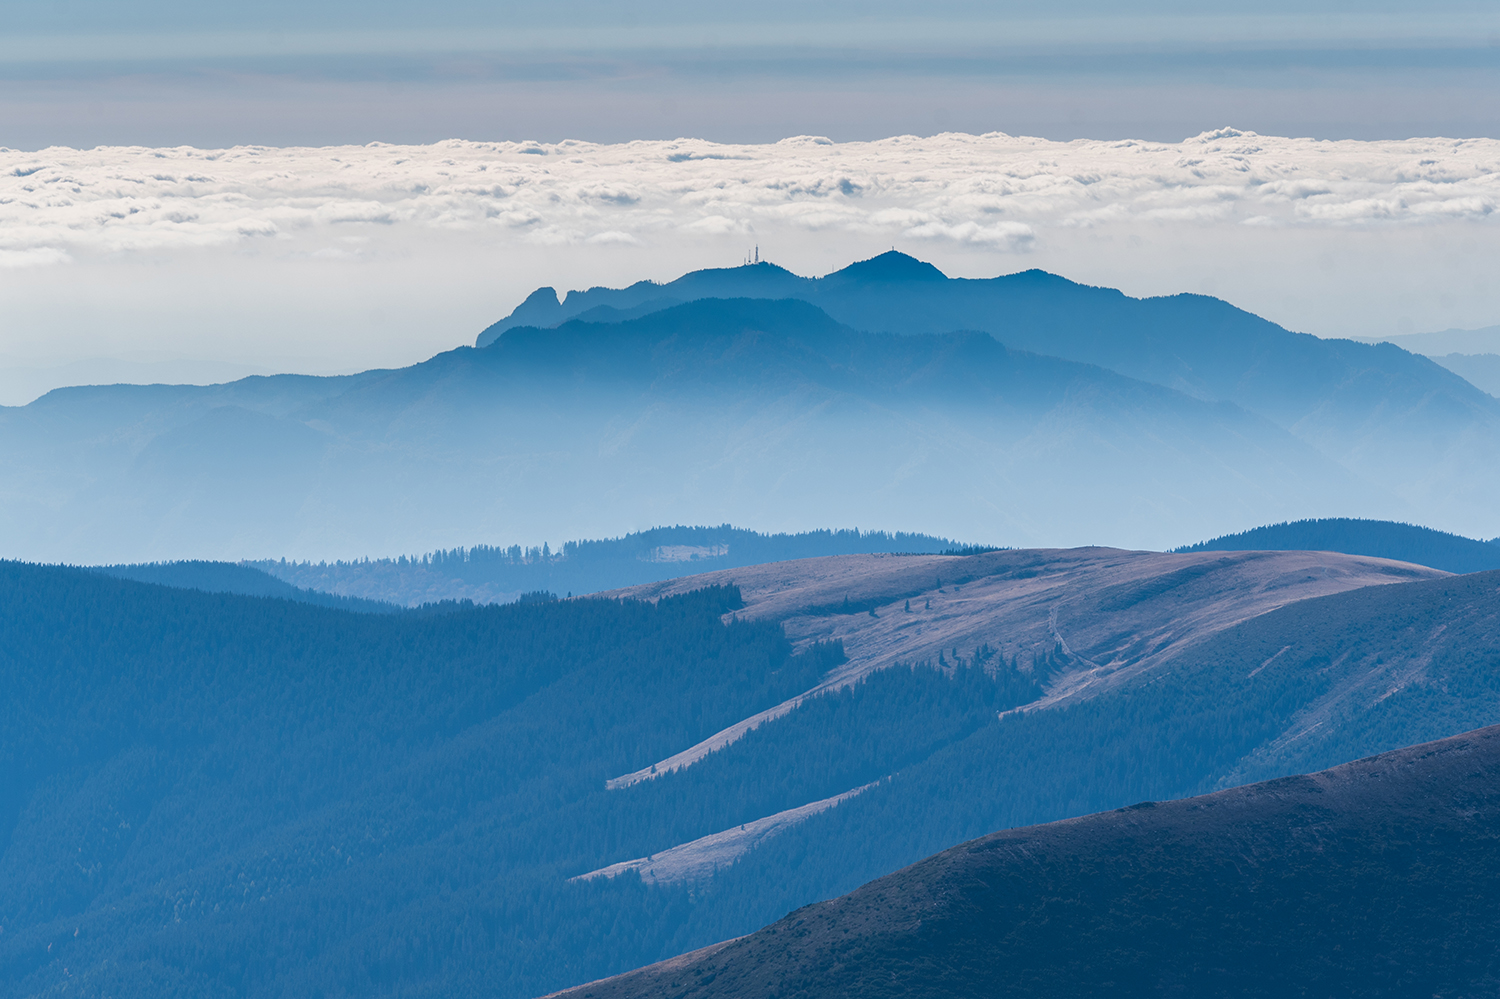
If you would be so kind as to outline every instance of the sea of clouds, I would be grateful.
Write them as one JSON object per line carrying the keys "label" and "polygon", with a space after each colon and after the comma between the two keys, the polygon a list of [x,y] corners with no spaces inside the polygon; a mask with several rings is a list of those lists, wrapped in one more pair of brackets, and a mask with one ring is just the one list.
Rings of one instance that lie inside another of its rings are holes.
{"label": "sea of clouds", "polygon": [[684,233],[751,236],[766,225],[818,232],[834,229],[885,239],[982,244],[1008,250],[1027,249],[1042,231],[1135,221],[1263,226],[1383,226],[1486,219],[1500,207],[1500,142],[1493,140],[1324,141],[1272,138],[1225,128],[1178,143],[1074,141],[952,134],[843,143],[806,135],[767,145],[723,145],[685,140],[611,145],[449,141],[431,145],[310,148],[158,149],[108,147],[89,150],[0,151],[0,266],[64,263],[77,253],[198,249],[268,238],[294,238],[355,222],[434,230],[484,232],[526,244],[653,243]]}
{"label": "sea of clouds", "polygon": [[1052,141],[999,134],[949,134],[842,143],[805,135],[762,146],[682,140],[614,144],[450,141],[421,146],[47,149],[33,152],[0,149],[0,356],[10,358],[10,382],[0,382],[0,402],[18,403],[57,383],[85,359],[149,352],[162,359],[198,358],[209,373],[241,368],[341,370],[410,361],[466,341],[540,284],[573,287],[673,277],[693,267],[734,265],[754,250],[801,273],[818,274],[894,246],[966,276],[986,276],[1036,266],[1136,293],[1213,292],[1289,326],[1324,335],[1375,335],[1500,322],[1500,283],[1491,283],[1500,201],[1500,140],[1331,141],[1270,137],[1223,128],[1179,142]]}

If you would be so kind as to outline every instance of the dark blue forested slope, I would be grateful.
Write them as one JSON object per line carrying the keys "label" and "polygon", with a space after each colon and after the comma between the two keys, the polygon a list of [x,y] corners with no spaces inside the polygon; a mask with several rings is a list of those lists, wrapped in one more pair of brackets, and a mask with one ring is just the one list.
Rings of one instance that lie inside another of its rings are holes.
{"label": "dark blue forested slope", "polygon": [[[1078,664],[1062,646],[1007,658],[988,647],[954,649],[934,663],[883,670],[839,692],[816,697],[692,766],[612,792],[605,780],[640,769],[816,684],[842,660],[836,645],[794,651],[776,622],[741,619],[739,591],[721,586],[649,603],[591,599],[395,615],[356,614],[286,601],[161,587],[69,569],[0,562],[0,997],[74,992],[114,996],[528,996],[629,969],[755,927],[981,832],[1286,773],[1470,728],[1500,715],[1500,579],[1491,573],[1370,587],[1290,605],[1239,624],[1128,683],[1076,704],[1014,714]],[[865,792],[771,838],[727,869],[710,865],[693,878],[568,880],[875,783]],[[1148,608],[1189,584],[1181,572],[1102,595]]]}
{"label": "dark blue forested slope", "polygon": [[802,908],[755,934],[689,958],[565,992],[567,999],[745,999],[773,994],[825,999],[1119,996],[1476,996],[1494,994],[1500,980],[1500,726],[1316,772],[1180,801],[1139,804],[1070,821],[1003,832],[957,846],[833,901]]}
{"label": "dark blue forested slope", "polygon": [[568,884],[565,878],[662,838],[686,838],[756,816],[767,801],[726,795],[688,810],[603,794],[604,778],[805,688],[825,672],[835,649],[794,656],[776,625],[720,623],[737,601],[733,591],[710,591],[658,604],[540,602],[437,616],[355,614],[289,602],[159,587],[73,570],[2,563],[0,572],[0,786],[0,995],[25,996],[63,986],[113,996],[384,994],[403,987],[521,996],[655,957],[681,921],[686,893]]}

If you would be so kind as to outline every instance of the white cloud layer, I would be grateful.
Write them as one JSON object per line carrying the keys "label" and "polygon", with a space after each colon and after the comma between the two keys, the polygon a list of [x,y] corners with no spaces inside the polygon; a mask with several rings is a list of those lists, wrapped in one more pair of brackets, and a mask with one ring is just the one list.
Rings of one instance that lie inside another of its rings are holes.
{"label": "white cloud layer", "polygon": [[[55,365],[113,349],[177,349],[202,358],[219,348],[171,327],[237,329],[232,313],[261,335],[260,354],[236,336],[234,360],[262,363],[295,342],[346,368],[407,361],[471,337],[538,283],[570,287],[672,277],[695,266],[732,264],[757,242],[765,255],[805,273],[820,273],[894,244],[958,274],[987,275],[1035,266],[1138,293],[1207,290],[1291,326],[1327,334],[1386,333],[1397,312],[1411,329],[1500,322],[1500,284],[1490,286],[1482,258],[1494,259],[1500,201],[1500,141],[1435,139],[1368,142],[1276,138],[1222,128],[1178,143],[1044,140],[1003,135],[950,134],[843,143],[805,135],[766,145],[725,145],[687,139],[616,144],[448,141],[424,146],[46,149],[35,153],[0,149],[0,293],[13,310],[0,329],[0,354],[26,354]],[[403,326],[381,331],[373,312],[332,331],[320,295],[346,303],[377,302]],[[113,310],[115,341],[87,340],[71,289],[85,283],[98,298],[90,315]],[[410,333],[414,315],[430,317],[421,336]],[[485,274],[484,296],[462,291]],[[336,277],[308,268],[342,266]]]}
{"label": "white cloud layer", "polygon": [[91,150],[0,151],[0,249],[40,264],[64,261],[73,253],[195,249],[366,223],[432,230],[488,231],[535,243],[659,242],[677,232],[753,232],[769,223],[815,232],[831,229],[881,236],[982,243],[1022,252],[1049,229],[1135,222],[1349,227],[1412,226],[1447,220],[1485,220],[1500,207],[1500,142],[1488,139],[1369,142],[1271,138],[1224,128],[1178,143],[1073,141],[953,134],[837,144],[805,135],[769,145],[721,145],[687,140],[619,144],[442,142],[434,145],[206,150],[103,147]]}

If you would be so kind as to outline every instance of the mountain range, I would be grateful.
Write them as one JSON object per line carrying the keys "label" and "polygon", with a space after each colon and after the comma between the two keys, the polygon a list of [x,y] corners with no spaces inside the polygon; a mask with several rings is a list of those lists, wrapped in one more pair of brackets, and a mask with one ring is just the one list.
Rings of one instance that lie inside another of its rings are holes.
{"label": "mountain range", "polygon": [[[311,563],[265,560],[236,567],[242,573],[254,568],[304,590],[413,606],[436,600],[471,600],[478,603],[506,602],[543,589],[559,595],[585,594],[729,568],[839,554],[977,554],[994,548],[916,534],[841,530],[769,536],[723,524],[718,527],[655,528],[619,538],[568,542],[558,549],[478,546],[390,558]],[[1265,526],[1173,549],[1179,552],[1222,550],[1327,551],[1401,561],[1457,573],[1500,569],[1500,539],[1480,541],[1410,524],[1342,518],[1328,518]],[[174,584],[167,577],[174,571],[163,565],[133,578],[206,589],[229,589],[186,580],[199,570],[190,569]],[[262,593],[261,589],[241,588],[231,592]]]}
{"label": "mountain range", "polygon": [[0,827],[0,996],[32,996],[62,990],[104,995],[534,995],[607,976],[750,932],[805,904],[841,894],[950,846],[993,831],[1275,778],[1478,727],[1500,718],[1500,573],[1451,574],[1407,563],[1325,552],[1159,553],[1083,549],[995,551],[971,555],[843,555],[728,569],[601,597],[370,614],[279,599],[172,588],[70,568],[0,563]]}
{"label": "mountain range", "polygon": [[955,541],[920,534],[842,529],[770,535],[726,525],[715,527],[659,527],[617,538],[569,541],[553,552],[548,545],[499,547],[482,545],[390,558],[325,562],[265,560],[243,565],[242,572],[254,569],[302,589],[413,606],[440,600],[470,600],[477,603],[511,602],[527,592],[548,591],[556,595],[586,594],[717,569],[828,555],[883,552],[934,553],[966,549]]}
{"label": "mountain range", "polygon": [[[0,413],[0,549],[32,560],[0,564],[0,996],[457,997],[625,996],[1093,994],[1487,994],[1496,983],[1492,803],[1500,708],[1500,547],[1490,541],[1500,475],[1500,402],[1441,365],[1395,346],[1306,337],[1202,295],[1139,299],[1037,271],[966,281],[894,251],[812,280],[763,263],[560,297],[544,288],[468,345],[408,367],[325,379],[285,374],[211,386],[77,386]],[[458,548],[456,541],[582,537],[608,540]]]}
{"label": "mountain range", "polygon": [[773,995],[834,999],[891,996],[951,999],[997,995],[1036,997],[1484,995],[1500,988],[1500,920],[1490,902],[1500,890],[1500,726],[1319,771],[1168,803],[1145,801],[1107,813],[1001,832],[961,844],[836,899],[800,908],[755,934],[557,995],[571,999],[732,999]]}
{"label": "mountain range", "polygon": [[966,329],[987,331],[1008,347],[1095,365],[1205,400],[1230,402],[1277,424],[1381,490],[1390,490],[1418,510],[1468,511],[1450,524],[1469,533],[1489,533],[1486,496],[1490,488],[1472,477],[1474,468],[1497,459],[1495,420],[1500,402],[1427,358],[1381,343],[1329,340],[1292,332],[1217,299],[1191,294],[1137,300],[1112,289],[1084,286],[1038,270],[979,280],[949,278],[931,265],[892,250],[817,279],[801,278],[771,264],[696,272],[664,284],[641,282],[620,290],[594,288],[558,299],[554,289],[541,288],[505,319],[483,331],[477,342],[485,345],[516,325],[554,326],[573,318],[605,322],[704,297],[798,298],[813,303],[838,321],[863,330],[910,333]]}
{"label": "mountain range", "polygon": [[1491,499],[1500,467],[1500,402],[1425,358],[1395,348],[1297,335],[1219,301],[1195,296],[1140,300],[1033,271],[984,281],[955,280],[908,256],[886,254],[814,281],[765,265],[697,273],[668,284],[531,297],[477,348],[458,348],[408,368],[333,378],[260,376],[218,386],[103,386],[56,390],[27,406],[0,410],[0,541],[14,557],[120,563],[187,558],[358,558],[375,552],[448,550],[458,538],[615,536],[656,523],[733,522],[781,532],[829,523],[892,524],[994,544],[1108,542],[1157,548],[1274,521],[1332,514],[1417,520],[1466,534],[1495,534]]}
{"label": "mountain range", "polygon": [[[96,567],[95,572],[182,588],[278,598],[379,613],[443,603],[506,603],[541,593],[574,596],[729,568],[838,554],[879,553],[969,555],[998,550],[924,535],[850,529],[770,536],[724,524],[717,527],[660,527],[619,538],[571,541],[558,548],[478,545],[407,556],[328,562],[273,560],[235,563],[186,560]],[[1390,559],[1457,573],[1500,569],[1500,538],[1485,542],[1403,523],[1331,518],[1270,525],[1174,549],[1178,552],[1215,551],[1323,551]]]}
{"label": "mountain range", "polygon": [[1451,353],[1432,358],[1438,363],[1493,396],[1500,397],[1500,354],[1493,353],[1473,355]]}
{"label": "mountain range", "polygon": [[1364,338],[1363,342],[1390,342],[1414,353],[1423,354],[1493,396],[1500,397],[1500,325],[1479,329],[1452,329],[1439,332],[1403,334],[1378,340]]}
{"label": "mountain range", "polygon": [[1448,355],[1475,356],[1500,354],[1500,325],[1476,329],[1451,329],[1435,332],[1401,334],[1382,338],[1361,338],[1363,342],[1375,343],[1382,342],[1393,343],[1413,353],[1419,353],[1437,359]]}

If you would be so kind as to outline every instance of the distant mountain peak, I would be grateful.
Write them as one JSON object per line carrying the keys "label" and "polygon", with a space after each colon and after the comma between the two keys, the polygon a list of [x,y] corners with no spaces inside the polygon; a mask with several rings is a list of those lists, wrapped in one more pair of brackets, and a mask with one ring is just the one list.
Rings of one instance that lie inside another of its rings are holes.
{"label": "distant mountain peak", "polygon": [[534,325],[545,326],[554,324],[553,316],[558,312],[561,303],[554,287],[544,286],[533,291],[506,319],[492,324],[481,332],[476,342],[477,346],[483,347],[494,341],[506,327],[517,325]]}
{"label": "distant mountain peak", "polygon": [[791,271],[766,259],[762,259],[744,264],[739,269],[755,272],[773,272],[777,274],[792,277],[800,277]]}
{"label": "distant mountain peak", "polygon": [[523,303],[523,306],[544,307],[554,307],[559,304],[559,298],[555,289],[550,286],[544,286],[531,293]]}
{"label": "distant mountain peak", "polygon": [[[1076,288],[1089,287],[1066,277],[1038,268],[1030,268],[1003,276],[1003,280],[1012,284],[1020,284],[1041,287],[1072,287]],[[1110,291],[1115,291],[1115,289],[1104,289]]]}
{"label": "distant mountain peak", "polygon": [[934,265],[893,249],[863,261],[859,261],[826,276],[824,281],[846,281],[890,283],[919,281],[926,282],[947,281],[947,276]]}

